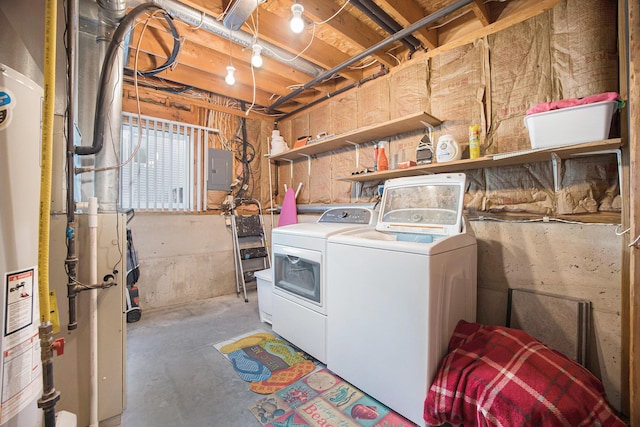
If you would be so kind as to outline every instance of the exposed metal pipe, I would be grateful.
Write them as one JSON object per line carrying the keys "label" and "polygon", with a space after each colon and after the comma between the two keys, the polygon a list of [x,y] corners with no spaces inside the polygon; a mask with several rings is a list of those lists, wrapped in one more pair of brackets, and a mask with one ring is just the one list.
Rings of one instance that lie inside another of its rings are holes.
{"label": "exposed metal pipe", "polygon": [[[205,14],[198,10],[180,3],[174,0],[151,0],[156,4],[160,6],[168,12],[171,16],[179,19],[193,26],[229,40],[236,44],[246,47],[251,47],[255,42],[253,34],[243,31],[231,31],[211,16]],[[259,40],[259,44],[263,47],[262,55],[268,56],[291,67],[311,76],[316,76],[324,72],[324,69],[306,60],[300,58],[294,59],[295,55],[270,43],[263,40]],[[140,4],[141,0],[130,0],[129,4]]]}
{"label": "exposed metal pipe", "polygon": [[[376,203],[349,203],[347,204],[301,204],[297,205],[297,209],[298,213],[307,214],[321,214],[325,212],[330,209],[339,209],[337,208],[345,209],[358,207],[365,208],[373,209],[375,204]],[[277,206],[278,212],[280,212],[282,207],[281,205]]]}
{"label": "exposed metal pipe", "polygon": [[[391,17],[381,8],[370,0],[351,0],[351,4],[357,8],[375,22],[389,34],[393,34],[401,30],[402,26]],[[403,44],[413,52],[418,49],[421,45],[420,41],[412,35],[408,35],[408,36],[400,40]]]}
{"label": "exposed metal pipe", "polygon": [[122,20],[125,15],[126,11],[126,0],[97,0],[97,3],[101,10],[103,19],[114,27]]}
{"label": "exposed metal pipe", "polygon": [[[119,47],[130,27],[135,22],[135,18],[140,14],[151,8],[160,8],[149,4],[141,5],[136,14],[131,13],[126,17],[130,17],[124,25],[119,25],[113,35],[111,42],[108,47],[103,63],[100,76],[100,83],[98,88],[97,103],[95,114],[95,119],[93,141],[91,146],[81,146],[75,147],[75,153],[79,155],[94,155],[101,151],[103,144],[105,129],[105,113],[114,99],[106,95],[114,92],[114,84],[122,73],[122,68],[118,69],[114,66],[119,51]],[[101,16],[106,17],[108,19],[114,16],[114,11],[106,12],[101,9]],[[116,97],[121,99],[120,93]]]}
{"label": "exposed metal pipe", "polygon": [[[117,210],[119,178],[119,171],[112,166],[120,163],[120,146],[119,139],[122,108],[122,96],[124,60],[128,35],[135,22],[137,17],[155,8],[148,8],[144,11],[137,11],[135,17],[128,18],[119,11],[115,13],[102,7],[99,10],[98,44],[99,49],[98,58],[103,59],[99,84],[97,90],[97,99],[94,120],[94,145],[102,147],[107,141],[111,141],[109,149],[99,149],[95,156],[94,193],[99,202],[99,209],[103,212],[113,212]],[[107,5],[121,7],[123,2],[107,2]]]}
{"label": "exposed metal pipe", "polygon": [[395,42],[420,29],[473,2],[475,0],[457,0],[452,3],[429,15],[367,49],[335,67],[323,73],[290,94],[280,98],[273,103],[268,109],[272,111],[279,106],[313,86],[322,82],[350,65],[363,59],[376,51],[386,47]]}
{"label": "exposed metal pipe", "polygon": [[67,242],[67,253],[65,265],[68,278],[67,285],[67,295],[69,299],[69,319],[68,330],[76,329],[77,325],[76,318],[75,289],[77,274],[78,259],[76,255],[76,245],[75,232],[76,228],[75,217],[75,211],[76,207],[74,198],[75,188],[74,158],[75,148],[76,92],[77,86],[76,63],[76,54],[79,16],[78,9],[78,0],[67,0],[67,29],[66,33],[67,41],[67,89],[68,93],[66,130],[67,134],[66,169],[67,188],[66,201],[67,230],[66,234]]}
{"label": "exposed metal pipe", "polygon": [[[113,150],[102,150],[106,137],[110,135],[119,135],[122,99],[123,43],[138,16],[150,10],[161,10],[161,7],[151,3],[145,3],[135,8],[122,19],[114,32],[112,19],[120,17],[121,11],[99,9],[100,18],[99,41],[110,41],[105,52],[100,74],[94,119],[93,140],[90,146],[75,146],[75,155],[96,155],[96,168],[100,171],[95,174],[95,194],[99,201],[102,211],[114,212],[117,208],[118,188],[118,171],[107,166],[119,163],[119,144],[115,144]],[[114,7],[120,8],[125,4],[121,1],[104,1],[101,3]],[[70,292],[69,297],[71,301],[75,296]],[[77,173],[84,172],[80,168]]]}

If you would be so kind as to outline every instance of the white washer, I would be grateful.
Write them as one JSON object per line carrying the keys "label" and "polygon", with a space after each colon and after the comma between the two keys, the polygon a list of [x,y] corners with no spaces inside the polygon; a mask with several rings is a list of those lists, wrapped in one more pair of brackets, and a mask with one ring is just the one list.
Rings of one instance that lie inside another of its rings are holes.
{"label": "white washer", "polygon": [[316,223],[301,223],[275,228],[272,232],[273,275],[272,328],[274,332],[320,361],[326,363],[327,316],[326,275],[326,247],[328,237],[345,231],[367,227],[373,228],[378,215],[370,208],[336,208],[326,211]]}
{"label": "white washer", "polygon": [[445,354],[451,334],[460,318],[473,323],[476,315],[477,246],[475,237],[465,225],[462,218],[465,178],[464,174],[444,174],[390,180],[386,181],[378,222],[375,229],[355,230],[330,237],[327,245],[328,261],[328,323],[327,368],[418,425],[425,425],[423,418],[424,402],[440,360]]}

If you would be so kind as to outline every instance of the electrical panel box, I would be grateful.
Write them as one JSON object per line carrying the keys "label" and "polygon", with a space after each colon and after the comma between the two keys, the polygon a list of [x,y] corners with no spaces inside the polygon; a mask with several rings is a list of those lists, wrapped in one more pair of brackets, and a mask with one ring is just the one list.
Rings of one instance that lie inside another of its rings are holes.
{"label": "electrical panel box", "polygon": [[209,148],[208,153],[207,189],[208,190],[215,190],[230,191],[231,189],[233,164],[233,154],[231,151]]}

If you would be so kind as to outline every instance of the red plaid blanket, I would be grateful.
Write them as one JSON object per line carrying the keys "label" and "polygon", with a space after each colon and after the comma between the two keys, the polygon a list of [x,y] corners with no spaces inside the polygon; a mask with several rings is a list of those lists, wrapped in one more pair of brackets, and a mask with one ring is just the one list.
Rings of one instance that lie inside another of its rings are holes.
{"label": "red plaid blanket", "polygon": [[425,401],[424,418],[428,425],[440,425],[446,422],[468,426],[625,426],[606,402],[603,384],[587,370],[576,362],[549,348],[523,331],[497,326],[488,326],[460,321],[453,334],[449,344],[449,352],[443,360]]}

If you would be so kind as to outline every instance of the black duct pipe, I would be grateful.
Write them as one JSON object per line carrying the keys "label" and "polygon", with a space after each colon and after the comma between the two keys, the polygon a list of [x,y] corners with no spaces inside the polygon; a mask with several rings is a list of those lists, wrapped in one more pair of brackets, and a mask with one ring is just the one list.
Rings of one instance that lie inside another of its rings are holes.
{"label": "black duct pipe", "polygon": [[333,92],[327,94],[323,97],[315,100],[299,108],[280,117],[278,120],[282,120],[300,112],[328,99],[334,97],[338,95],[361,85],[367,82],[383,76],[389,73],[388,68],[382,66],[380,71],[367,77],[360,80],[359,81],[341,88]]}
{"label": "black duct pipe", "polygon": [[[398,23],[376,4],[369,0],[351,0],[351,4],[357,8],[375,22],[389,34],[394,34],[403,29],[402,26]],[[420,41],[412,35],[408,35],[408,36],[400,40],[403,44],[413,52],[417,50],[421,45]]]}
{"label": "black duct pipe", "polygon": [[105,127],[104,118],[111,103],[110,94],[111,87],[106,87],[111,77],[110,73],[113,71],[113,64],[116,58],[117,52],[123,42],[126,35],[135,23],[136,19],[142,14],[148,11],[155,10],[165,10],[161,7],[153,3],[144,3],[131,10],[122,20],[113,35],[106,52],[101,71],[95,111],[93,141],[91,146],[79,146],[75,147],[75,153],[79,155],[93,155],[98,153],[102,150],[105,134]]}
{"label": "black duct pipe", "polygon": [[360,53],[346,61],[331,69],[326,71],[290,94],[278,99],[269,107],[269,111],[273,111],[274,109],[313,86],[322,82],[350,65],[359,61],[372,53],[385,47],[428,25],[465,6],[473,2],[475,0],[456,0],[456,1],[427,16]]}
{"label": "black duct pipe", "polygon": [[175,62],[179,53],[181,45],[179,35],[174,23],[171,17],[165,12],[164,17],[169,27],[171,34],[173,38],[173,47],[172,52],[169,58],[163,64],[152,70],[146,71],[138,71],[138,75],[145,77],[148,77],[156,75],[172,66]]}

